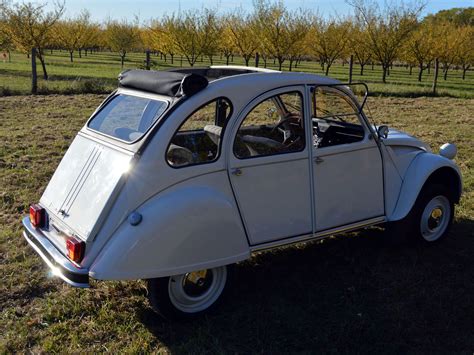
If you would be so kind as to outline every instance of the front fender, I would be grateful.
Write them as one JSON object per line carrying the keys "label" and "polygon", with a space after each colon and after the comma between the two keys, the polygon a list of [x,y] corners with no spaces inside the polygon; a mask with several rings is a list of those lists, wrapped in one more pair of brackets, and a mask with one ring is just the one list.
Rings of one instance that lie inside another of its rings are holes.
{"label": "front fender", "polygon": [[459,186],[457,186],[460,195],[462,187],[461,176],[460,170],[454,162],[439,155],[428,153],[423,153],[417,155],[412,161],[405,174],[396,206],[393,212],[390,216],[387,216],[388,221],[395,221],[400,220],[407,216],[414,204],[422,188],[431,175],[440,169],[445,168],[449,168],[457,175]]}
{"label": "front fender", "polygon": [[123,223],[102,250],[90,268],[90,276],[97,279],[106,280],[144,279],[168,276],[235,263],[250,257],[250,250],[240,217],[231,192],[213,187],[180,184],[153,197],[136,210],[143,217],[141,223],[133,227],[128,220]]}

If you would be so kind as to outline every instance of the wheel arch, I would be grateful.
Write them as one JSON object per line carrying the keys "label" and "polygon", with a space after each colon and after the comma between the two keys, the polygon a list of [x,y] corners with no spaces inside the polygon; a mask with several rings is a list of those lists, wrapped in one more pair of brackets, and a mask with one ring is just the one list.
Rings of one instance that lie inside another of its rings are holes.
{"label": "wheel arch", "polygon": [[387,216],[388,221],[395,221],[400,220],[407,216],[424,187],[434,183],[438,183],[447,187],[451,193],[451,197],[455,203],[459,202],[462,192],[462,180],[460,171],[454,162],[441,156],[429,153],[424,153],[418,155],[411,163],[403,179],[403,181],[395,209],[391,215]]}
{"label": "wheel arch", "polygon": [[250,258],[250,250],[244,229],[234,200],[229,198],[229,195],[213,187],[200,185],[188,185],[184,183],[155,195],[135,210],[143,217],[137,226],[132,226],[128,219],[123,222],[101,251],[90,267],[90,277],[101,280],[120,280],[145,279],[170,276],[198,270],[227,265]]}

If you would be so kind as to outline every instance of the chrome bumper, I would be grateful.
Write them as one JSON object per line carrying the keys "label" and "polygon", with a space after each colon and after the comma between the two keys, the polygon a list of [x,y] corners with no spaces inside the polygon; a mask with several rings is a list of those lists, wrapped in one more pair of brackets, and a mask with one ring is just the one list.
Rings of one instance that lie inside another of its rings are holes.
{"label": "chrome bumper", "polygon": [[64,281],[72,286],[76,287],[85,288],[89,287],[89,277],[87,269],[77,267],[62,254],[58,250],[41,232],[32,226],[28,217],[25,217],[22,222],[24,227],[23,236],[32,247],[40,256],[43,260],[50,268],[55,276],[59,277]]}

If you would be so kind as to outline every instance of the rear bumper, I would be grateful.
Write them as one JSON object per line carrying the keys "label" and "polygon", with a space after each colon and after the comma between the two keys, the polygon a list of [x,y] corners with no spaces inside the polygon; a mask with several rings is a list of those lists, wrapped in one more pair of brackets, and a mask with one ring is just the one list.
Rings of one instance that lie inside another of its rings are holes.
{"label": "rear bumper", "polygon": [[23,236],[31,246],[49,267],[53,273],[53,275],[60,277],[64,281],[72,286],[76,287],[85,288],[89,287],[89,278],[88,269],[77,267],[62,254],[58,250],[41,232],[32,226],[28,217],[25,217],[22,222],[24,227]]}

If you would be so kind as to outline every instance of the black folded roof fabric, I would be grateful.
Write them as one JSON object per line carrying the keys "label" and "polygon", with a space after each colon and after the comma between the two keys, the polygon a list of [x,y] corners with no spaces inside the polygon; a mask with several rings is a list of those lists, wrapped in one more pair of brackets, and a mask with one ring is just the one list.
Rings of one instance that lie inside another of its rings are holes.
{"label": "black folded roof fabric", "polygon": [[196,74],[162,71],[132,70],[126,70],[119,75],[119,87],[130,88],[155,93],[168,96],[181,96],[183,95],[190,96],[205,88],[208,84],[208,80],[203,76]]}

